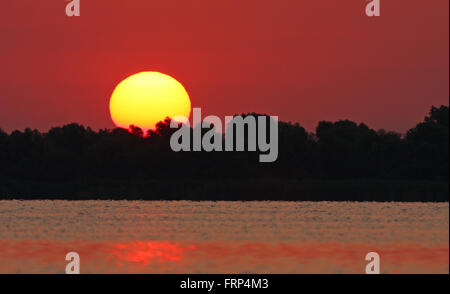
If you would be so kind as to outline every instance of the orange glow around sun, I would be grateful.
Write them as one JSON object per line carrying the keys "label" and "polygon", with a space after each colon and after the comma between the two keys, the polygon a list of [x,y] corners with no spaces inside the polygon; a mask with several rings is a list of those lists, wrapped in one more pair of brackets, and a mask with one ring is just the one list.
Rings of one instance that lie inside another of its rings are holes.
{"label": "orange glow around sun", "polygon": [[155,129],[158,122],[162,121],[167,117],[174,118],[181,122],[178,117],[182,117],[189,118],[191,110],[191,103],[188,94],[182,84],[170,76],[157,72],[152,72],[148,71],[135,74],[127,78],[118,84],[113,93],[110,100],[110,109],[111,117],[116,126],[128,129],[130,125],[134,125],[146,131]]}

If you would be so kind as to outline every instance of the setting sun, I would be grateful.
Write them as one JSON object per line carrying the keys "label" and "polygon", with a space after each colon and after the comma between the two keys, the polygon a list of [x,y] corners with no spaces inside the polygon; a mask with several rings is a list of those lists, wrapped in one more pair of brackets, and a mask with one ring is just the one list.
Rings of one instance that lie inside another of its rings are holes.
{"label": "setting sun", "polygon": [[172,118],[181,117],[189,118],[191,110],[191,103],[188,94],[182,84],[170,76],[157,72],[142,72],[133,75],[120,82],[115,89],[111,97],[110,104],[110,108],[111,118],[117,127],[128,128],[131,124],[142,128],[145,132],[151,129],[155,129],[156,124],[168,117]]}

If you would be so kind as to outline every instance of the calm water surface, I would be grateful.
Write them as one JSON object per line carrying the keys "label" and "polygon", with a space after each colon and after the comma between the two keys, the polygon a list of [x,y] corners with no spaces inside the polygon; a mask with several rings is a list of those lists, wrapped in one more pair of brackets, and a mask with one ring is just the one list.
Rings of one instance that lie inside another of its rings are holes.
{"label": "calm water surface", "polygon": [[268,202],[107,201],[0,201],[0,273],[64,273],[66,252],[75,251],[81,255],[81,273],[364,273],[366,253],[374,251],[381,255],[381,273],[449,273],[449,203],[443,203]]}

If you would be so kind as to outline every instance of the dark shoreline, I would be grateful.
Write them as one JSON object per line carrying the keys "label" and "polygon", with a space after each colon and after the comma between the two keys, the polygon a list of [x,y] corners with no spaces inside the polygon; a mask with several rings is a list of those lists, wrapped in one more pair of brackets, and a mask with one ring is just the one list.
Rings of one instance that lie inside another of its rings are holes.
{"label": "dark shoreline", "polygon": [[0,200],[181,200],[204,201],[336,201],[415,202],[449,202],[449,181],[431,181],[353,180],[288,180],[284,179],[214,180],[176,180],[172,181],[166,180],[123,181],[104,180],[92,181],[94,180],[55,182],[32,181],[22,182],[4,180],[0,182]]}
{"label": "dark shoreline", "polygon": [[[250,125],[241,127],[246,144],[234,152],[173,152],[170,142],[173,134],[179,131],[170,127],[170,118],[158,124],[157,129],[144,136],[143,131],[134,125],[127,130],[118,128],[94,131],[76,123],[50,129],[47,133],[29,129],[7,133],[0,130],[0,199],[62,199],[73,200],[96,199],[119,200],[218,200],[241,201],[266,200],[297,201],[364,201],[449,202],[449,107],[443,105],[439,107],[432,107],[426,117],[403,135],[393,132],[372,129],[363,123],[341,120],[334,122],[320,120],[314,133],[308,132],[300,125],[279,121],[277,135],[276,161],[271,163],[260,162],[259,153],[250,151]],[[264,116],[268,121],[270,116],[254,113],[240,115],[256,123],[256,117]],[[216,134],[213,126],[208,130],[200,128],[200,134]],[[219,150],[225,150],[224,142],[219,140]],[[189,139],[188,150],[193,150],[193,141]],[[195,128],[189,128],[189,137],[193,136]],[[223,139],[224,134],[217,134]]]}

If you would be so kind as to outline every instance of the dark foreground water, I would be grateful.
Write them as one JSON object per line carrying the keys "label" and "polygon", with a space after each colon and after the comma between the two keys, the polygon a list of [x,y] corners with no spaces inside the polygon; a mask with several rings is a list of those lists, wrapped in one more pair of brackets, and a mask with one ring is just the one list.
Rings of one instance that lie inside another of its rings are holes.
{"label": "dark foreground water", "polygon": [[381,256],[381,273],[449,273],[449,203],[441,203],[268,202],[107,201],[12,201],[0,201],[0,273],[64,273],[66,265],[65,255],[72,250],[80,254],[82,273],[364,273],[366,264],[365,254],[374,250]]}

